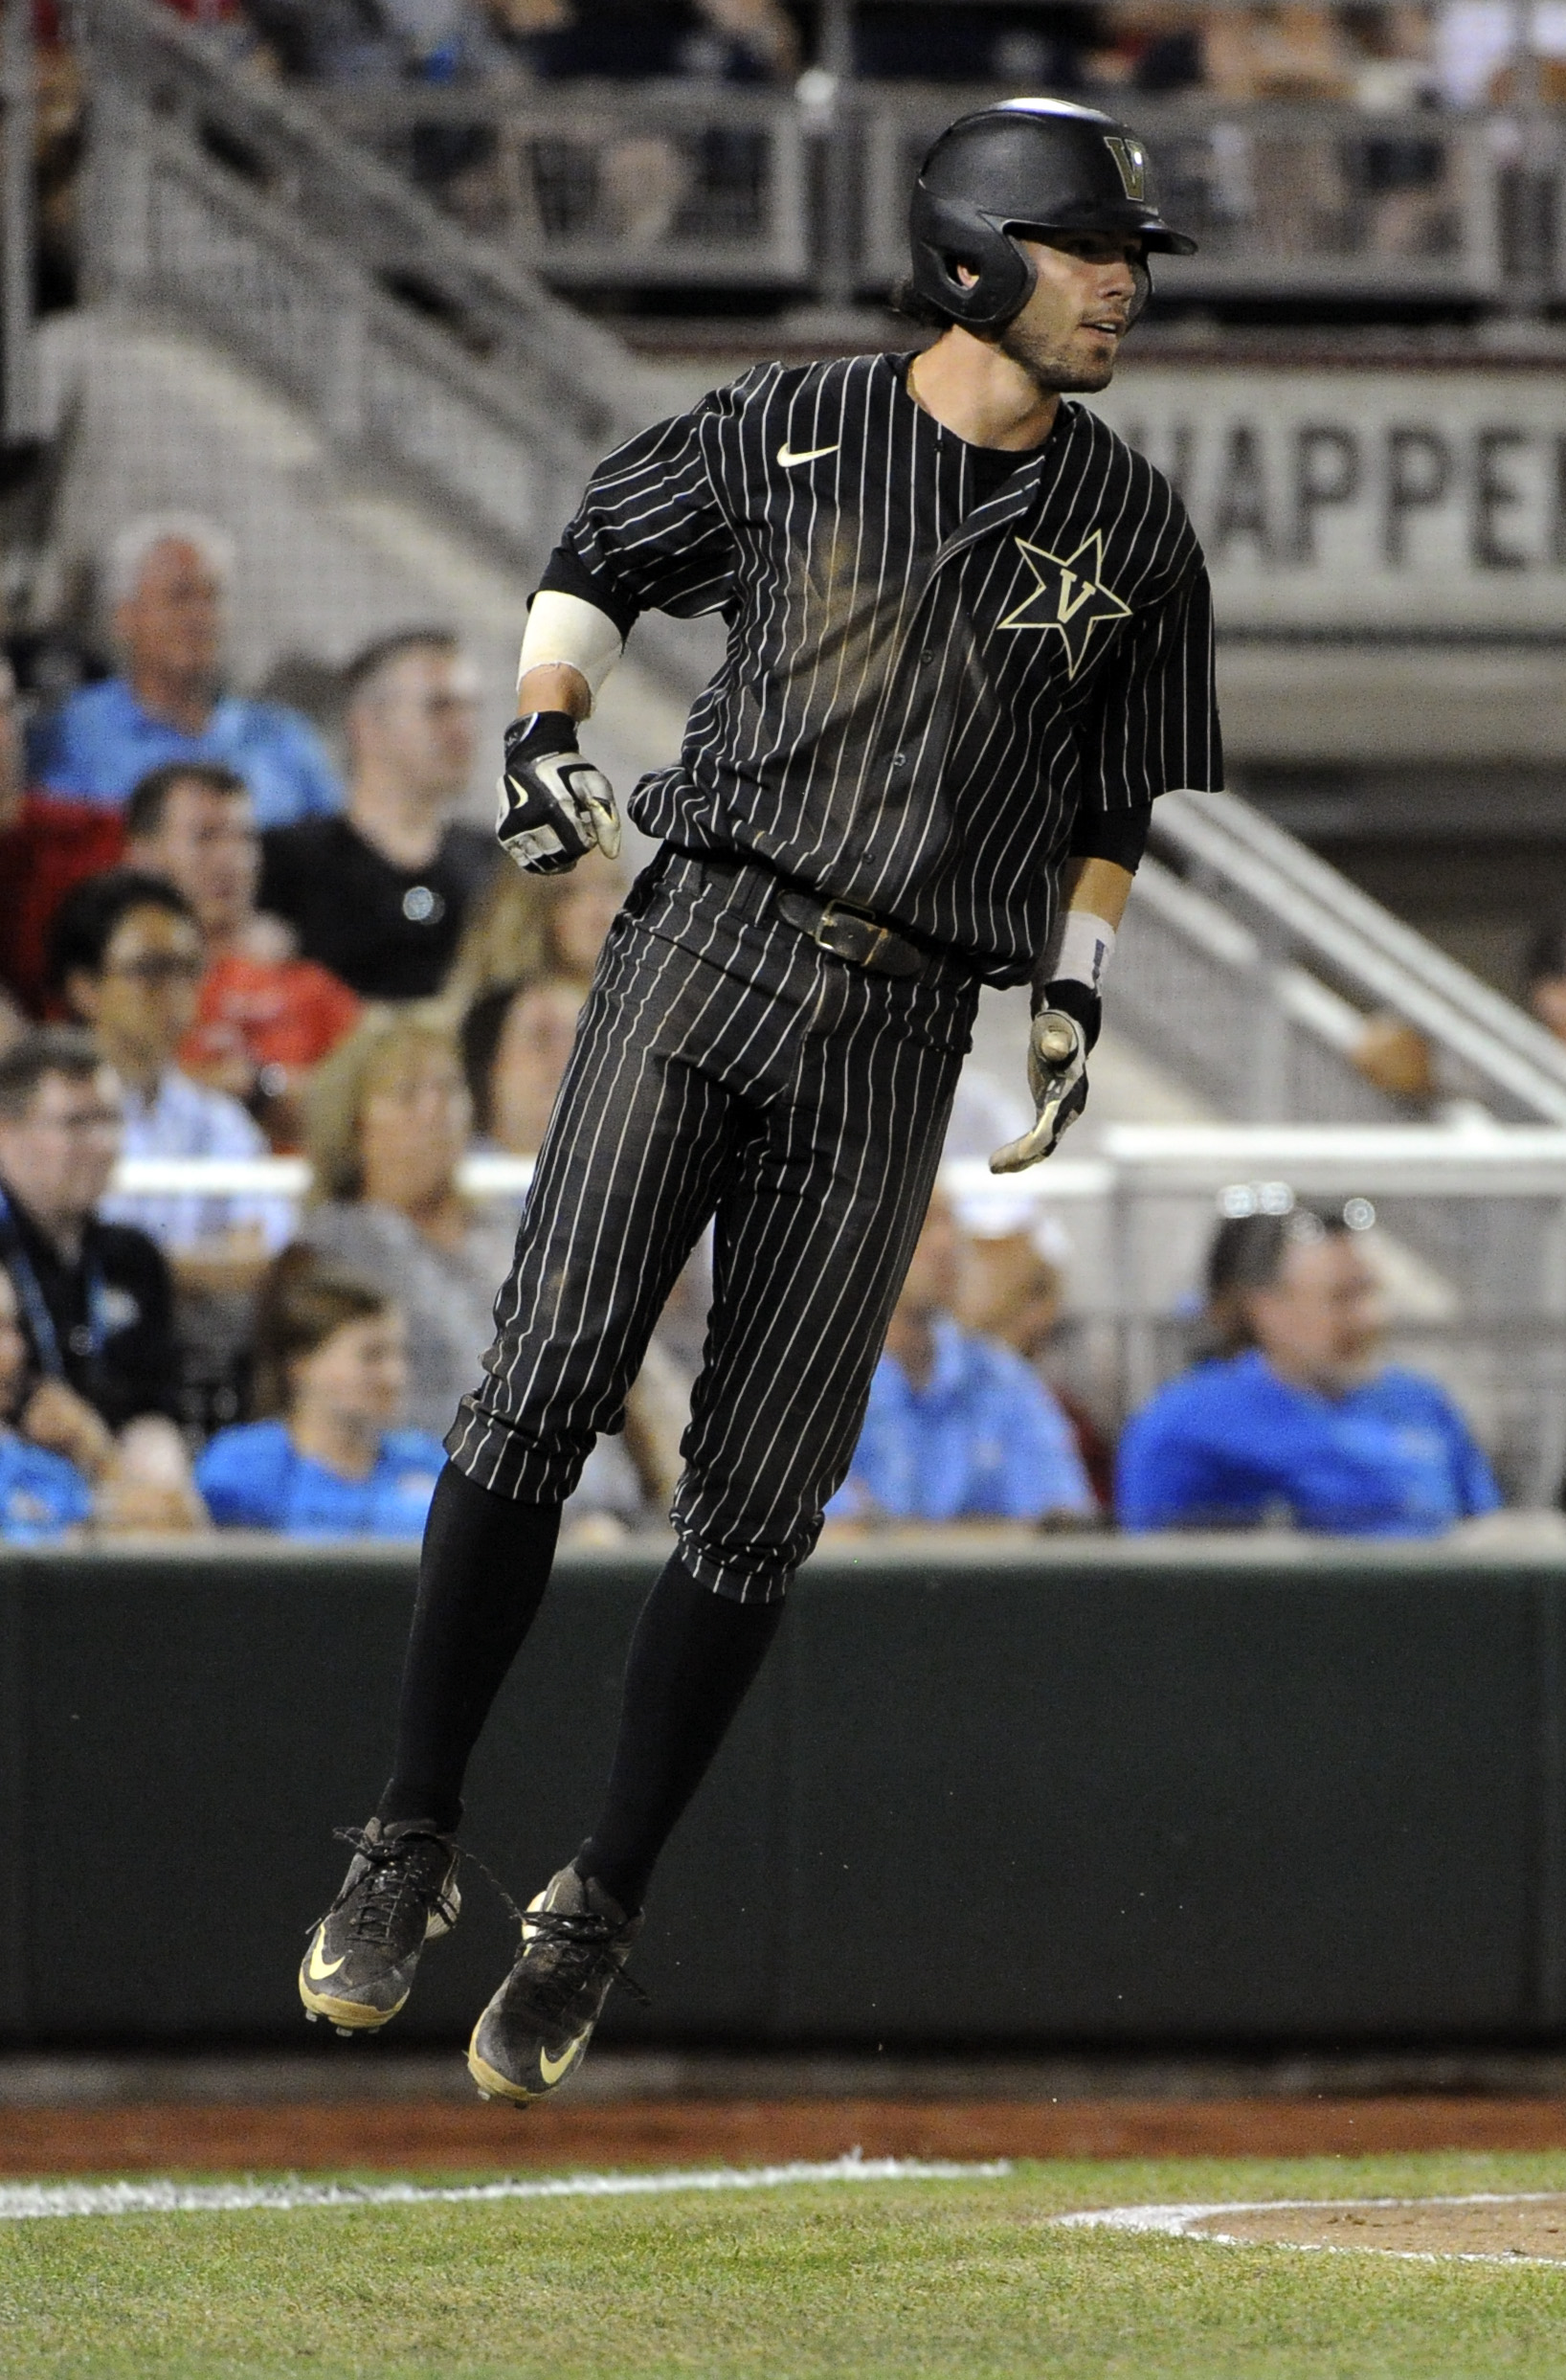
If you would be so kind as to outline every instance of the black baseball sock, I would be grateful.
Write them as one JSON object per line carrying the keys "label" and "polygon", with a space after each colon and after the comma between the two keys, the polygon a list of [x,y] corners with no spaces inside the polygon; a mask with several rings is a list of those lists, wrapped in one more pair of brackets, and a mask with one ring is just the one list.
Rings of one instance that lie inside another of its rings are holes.
{"label": "black baseball sock", "polygon": [[676,1556],[662,1571],[638,1621],[627,1662],[619,1730],[606,1800],[593,1833],[574,1858],[579,1873],[595,1878],[627,1912],[639,1910],[657,1857],[709,1765],[774,1636],[783,1609],[782,1602],[740,1604],[698,1584]]}
{"label": "black baseball sock", "polygon": [[402,1679],[394,1769],[377,1811],[383,1822],[422,1818],[453,1830],[460,1820],[462,1784],[467,1762],[497,1694],[536,1614],[548,1583],[560,1524],[560,1506],[517,1503],[480,1487],[448,1462],[436,1487],[423,1541],[419,1585]]}

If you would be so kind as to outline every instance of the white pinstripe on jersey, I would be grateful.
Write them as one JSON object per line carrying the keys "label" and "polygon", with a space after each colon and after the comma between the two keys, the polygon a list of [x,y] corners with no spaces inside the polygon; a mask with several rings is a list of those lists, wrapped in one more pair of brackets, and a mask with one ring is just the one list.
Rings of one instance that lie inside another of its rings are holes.
{"label": "white pinstripe on jersey", "polygon": [[562,547],[623,624],[644,609],[725,613],[730,630],[725,664],[692,708],[680,764],[639,783],[628,806],[644,831],[687,849],[746,852],[817,889],[968,954],[990,981],[1021,981],[1049,936],[1057,878],[1079,809],[1140,808],[1169,787],[1220,784],[1209,591],[1198,545],[1169,483],[1085,409],[1063,401],[1050,438],[987,501],[975,504],[974,452],[922,411],[906,390],[906,358],[878,356],[794,368],[770,363],[625,445],[594,475]]}

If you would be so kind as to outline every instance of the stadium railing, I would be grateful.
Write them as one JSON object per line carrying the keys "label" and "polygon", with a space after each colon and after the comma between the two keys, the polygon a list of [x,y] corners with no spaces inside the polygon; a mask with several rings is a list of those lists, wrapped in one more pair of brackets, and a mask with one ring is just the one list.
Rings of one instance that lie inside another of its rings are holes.
{"label": "stadium railing", "polygon": [[[923,150],[954,115],[1006,94],[999,86],[804,80],[799,93],[728,88],[698,80],[530,82],[522,77],[466,86],[275,89],[238,75],[224,49],[149,0],[88,0],[83,11],[96,109],[134,102],[194,124],[213,156],[298,201],[305,224],[339,236],[350,216],[357,248],[405,276],[411,240],[433,311],[460,325],[472,348],[510,358],[547,324],[560,363],[568,426],[582,408],[577,366],[603,363],[587,324],[551,308],[538,275],[563,286],[660,285],[883,297],[906,272],[906,198]],[[1135,99],[1135,120],[1153,155],[1165,208],[1201,241],[1197,258],[1160,261],[1159,286],[1193,301],[1245,297],[1536,305],[1566,289],[1566,118],[1535,100],[1465,112],[1323,102],[1235,102],[1199,92]],[[431,194],[483,238],[477,253]],[[614,409],[613,383],[595,371],[598,401]],[[241,147],[232,140],[236,107],[249,118]]]}
{"label": "stadium railing", "polygon": [[[1387,1277],[1391,1355],[1437,1374],[1469,1410],[1513,1500],[1534,1507],[1555,1503],[1566,1472],[1566,1128],[1497,1125],[1473,1114],[1464,1125],[1123,1125],[1103,1127],[1091,1154],[1064,1156],[1007,1184],[1009,1193],[1063,1221],[1071,1243],[1063,1361],[1109,1422],[1117,1422],[1190,1358],[1195,1339],[1192,1293],[1218,1214],[1308,1200],[1347,1210],[1354,1222],[1377,1221]],[[123,1159],[114,1186],[134,1195],[265,1193],[302,1200],[308,1194],[308,1166],[300,1158],[189,1160]],[[474,1200],[520,1203],[531,1175],[527,1161],[481,1153],[465,1159],[460,1184]],[[981,1160],[948,1165],[946,1183],[960,1203],[995,1181]]]}
{"label": "stadium railing", "polygon": [[[847,255],[849,286],[863,296],[885,295],[906,273],[906,196],[924,151],[954,115],[1006,94],[995,86],[847,85],[825,126],[791,96],[742,94],[680,82],[552,84],[543,90],[332,91],[318,95],[323,109],[388,162],[412,174],[428,126],[469,126],[485,146],[482,170],[448,177],[447,197],[560,284],[634,282],[817,290]],[[1159,261],[1158,286],[1189,300],[1254,296],[1409,301],[1538,302],[1556,287],[1566,263],[1557,232],[1566,135],[1545,111],[1373,112],[1346,103],[1237,103],[1196,94],[1174,100],[1136,99],[1133,114],[1154,158],[1162,205],[1201,242],[1197,258]],[[820,140],[842,144],[849,221],[812,199],[811,147]]]}

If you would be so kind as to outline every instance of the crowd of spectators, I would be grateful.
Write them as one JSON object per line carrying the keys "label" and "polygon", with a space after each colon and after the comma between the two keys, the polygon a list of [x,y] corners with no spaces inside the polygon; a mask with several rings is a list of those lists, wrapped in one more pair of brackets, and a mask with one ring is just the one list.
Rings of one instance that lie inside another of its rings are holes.
{"label": "crowd of spectators", "polygon": [[[302,715],[233,695],[222,681],[223,604],[234,558],[210,524],[182,518],[133,524],[112,549],[116,674],[75,690],[24,730],[11,678],[0,670],[0,1538],[28,1540],[85,1528],[417,1535],[459,1400],[473,1387],[515,1236],[518,1198],[470,1195],[461,1174],[469,1153],[537,1156],[624,877],[601,857],[545,880],[500,867],[493,839],[459,816],[475,766],[476,670],[452,635],[428,625],[377,640],[341,673],[341,761]],[[1432,1383],[1382,1363],[1376,1278],[1344,1220],[1303,1209],[1227,1220],[1215,1239],[1199,1359],[1130,1422],[1116,1457],[1103,1421],[1072,1394],[1061,1328],[1070,1244],[1017,1185],[989,1180],[955,1202],[938,1193],[912,1257],[848,1477],[828,1511],[829,1529],[1289,1525],[1367,1534],[1436,1534],[1497,1502],[1491,1474],[1456,1408]],[[571,1508],[572,1528],[611,1536],[665,1515],[711,1297],[710,1250],[692,1251],[616,1431],[598,1440]],[[1012,1090],[970,1069],[952,1113],[948,1157],[978,1158],[1022,1126]],[[119,1156],[229,1160],[224,1182],[115,1181]],[[1534,1005],[1549,1020],[1566,968],[1557,941],[1536,953]],[[306,1154],[312,1189],[302,1209],[257,1158]]]}
{"label": "crowd of spectators", "polygon": [[[1154,96],[1199,88],[1230,101],[1324,99],[1380,108],[1435,101],[1460,107],[1514,97],[1518,41],[1548,64],[1566,56],[1566,34],[1549,8],[1529,11],[1523,26],[1510,0],[1259,0],[1233,8],[1188,0],[983,0],[938,7],[928,0],[858,0],[851,18],[851,71],[867,81],[957,83],[1094,93],[1119,88]],[[819,63],[820,11],[805,0],[166,0],[186,20],[221,30],[235,51],[274,74],[322,84],[442,84],[498,77],[539,82],[667,79],[786,86]]]}

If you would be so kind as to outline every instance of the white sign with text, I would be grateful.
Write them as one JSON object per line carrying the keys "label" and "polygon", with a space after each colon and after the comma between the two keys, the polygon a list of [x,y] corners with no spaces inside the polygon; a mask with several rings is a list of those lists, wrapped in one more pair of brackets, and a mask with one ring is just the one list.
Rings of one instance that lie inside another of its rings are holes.
{"label": "white sign with text", "polygon": [[1093,407],[1172,478],[1188,505],[1210,563],[1220,627],[1230,631],[1542,637],[1566,634],[1566,372],[1558,369],[1240,368],[1130,362]]}

